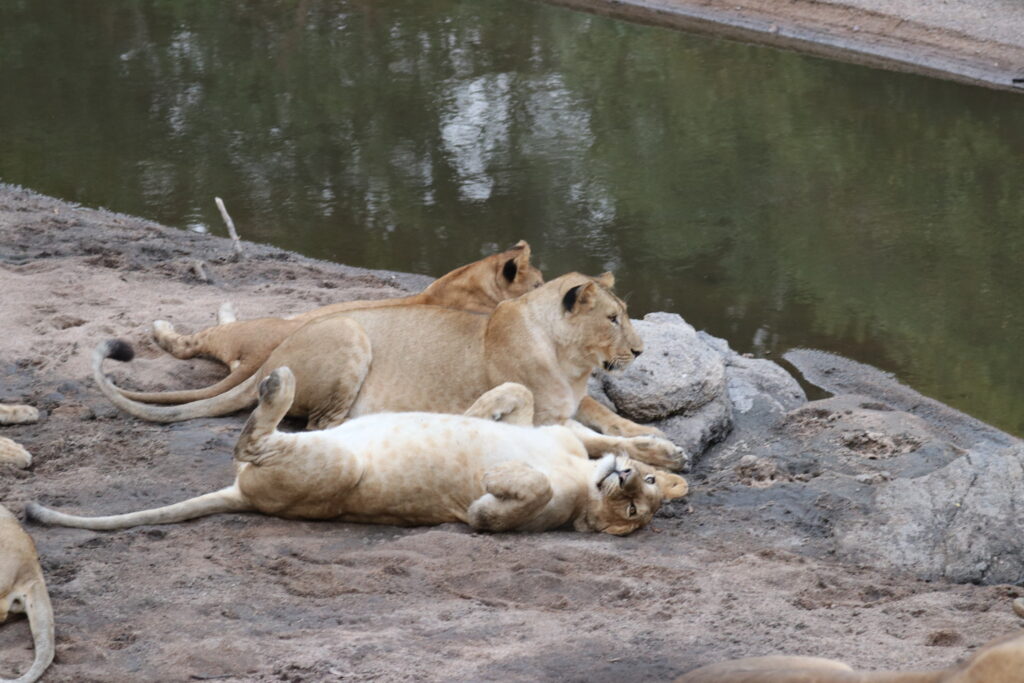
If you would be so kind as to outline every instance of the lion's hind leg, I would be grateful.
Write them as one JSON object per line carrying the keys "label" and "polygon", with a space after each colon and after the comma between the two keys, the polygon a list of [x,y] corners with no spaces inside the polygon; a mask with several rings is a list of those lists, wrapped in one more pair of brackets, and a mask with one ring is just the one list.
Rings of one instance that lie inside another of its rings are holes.
{"label": "lion's hind leg", "polygon": [[532,392],[523,385],[512,382],[507,382],[488,391],[479,397],[464,414],[471,417],[475,417],[522,426],[532,426],[534,418],[534,398]]}
{"label": "lion's hind leg", "polygon": [[490,469],[484,475],[483,481],[486,493],[471,504],[468,513],[469,525],[476,529],[492,531],[507,531],[521,527],[546,505],[554,495],[548,476],[521,462],[504,462]]}
{"label": "lion's hind leg", "polygon": [[278,425],[288,412],[294,399],[296,384],[294,375],[288,367],[284,366],[274,370],[260,382],[258,404],[244,426],[234,450],[235,460],[258,463],[267,453],[263,442],[267,437],[276,432]]}

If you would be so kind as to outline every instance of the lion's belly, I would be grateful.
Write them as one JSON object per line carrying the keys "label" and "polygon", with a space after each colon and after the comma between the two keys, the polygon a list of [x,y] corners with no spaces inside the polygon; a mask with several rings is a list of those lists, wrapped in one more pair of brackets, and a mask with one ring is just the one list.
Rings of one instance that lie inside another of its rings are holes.
{"label": "lion's belly", "polygon": [[325,516],[353,521],[413,525],[425,525],[467,520],[466,513],[471,503],[484,494],[483,475],[488,469],[502,462],[520,461],[547,474],[558,489],[573,488],[572,483],[585,475],[589,463],[567,453],[560,435],[553,432],[455,416],[419,413],[415,414],[382,414],[351,421],[328,432],[357,461],[363,474],[354,489],[340,490],[325,503]]}

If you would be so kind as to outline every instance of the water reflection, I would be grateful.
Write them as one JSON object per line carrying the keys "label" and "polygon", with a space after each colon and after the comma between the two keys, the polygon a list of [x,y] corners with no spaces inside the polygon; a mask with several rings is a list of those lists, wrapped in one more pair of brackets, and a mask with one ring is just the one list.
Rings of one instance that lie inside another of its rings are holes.
{"label": "water reflection", "polygon": [[523,237],[531,241],[547,272],[614,269],[634,311],[673,309],[742,350],[774,355],[796,344],[830,349],[893,371],[916,388],[1024,435],[1024,367],[1017,361],[1024,338],[1024,165],[1024,111],[1020,97],[695,37],[524,2],[436,0],[198,2],[60,3],[55,0],[11,0],[0,4],[0,72],[9,94],[0,110],[0,178],[69,199],[143,215],[172,225],[223,230],[211,197],[224,196],[244,236],[352,264],[438,273]]}

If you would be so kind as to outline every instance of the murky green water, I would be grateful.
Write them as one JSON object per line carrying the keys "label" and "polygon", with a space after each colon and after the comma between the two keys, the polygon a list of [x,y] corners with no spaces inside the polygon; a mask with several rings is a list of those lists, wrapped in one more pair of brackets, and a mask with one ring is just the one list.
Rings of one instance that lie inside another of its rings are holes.
{"label": "murky green water", "polygon": [[4,0],[0,7],[0,177],[59,197],[149,217],[174,226],[202,224],[223,235],[212,197],[223,196],[244,237],[351,264],[438,274],[522,237],[531,241],[547,274],[614,269],[635,315],[660,309],[676,311],[742,350],[777,356],[794,345],[829,349],[890,370],[917,389],[1020,435],[1024,430],[1024,97],[856,67],[600,18],[521,0],[463,0],[59,2],[55,0]]}

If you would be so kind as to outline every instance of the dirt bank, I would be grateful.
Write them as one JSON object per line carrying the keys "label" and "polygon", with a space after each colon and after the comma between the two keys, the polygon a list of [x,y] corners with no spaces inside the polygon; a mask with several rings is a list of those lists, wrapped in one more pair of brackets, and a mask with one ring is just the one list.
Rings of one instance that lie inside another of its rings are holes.
{"label": "dirt bank", "polygon": [[[931,582],[766,546],[766,522],[756,510],[705,506],[708,492],[696,491],[692,502],[672,505],[647,529],[625,539],[560,532],[529,535],[471,533],[458,525],[420,529],[284,521],[252,515],[222,515],[179,525],[105,533],[27,526],[39,548],[57,616],[57,657],[47,681],[332,680],[663,680],[716,658],[783,651],[841,657],[862,668],[948,665],[984,641],[1019,627],[1008,600],[1019,588]],[[0,185],[0,318],[4,323],[0,400],[23,399],[47,412],[39,424],[4,428],[2,433],[23,442],[37,458],[31,470],[0,469],[0,499],[18,514],[31,498],[79,513],[120,512],[174,501],[224,485],[232,479],[231,449],[243,416],[164,426],[139,422],[110,408],[89,380],[88,355],[95,342],[118,335],[136,343],[143,357],[119,377],[140,387],[198,386],[223,374],[210,363],[174,361],[147,342],[148,322],[163,316],[186,328],[210,324],[221,301],[233,300],[241,316],[282,313],[355,297],[386,296],[424,283],[424,279],[370,272],[316,261],[268,247],[247,245],[248,260],[230,264],[227,240],[169,229],[141,219],[79,208],[22,190]],[[26,622],[0,627],[0,677],[25,669],[32,657]],[[212,283],[200,282],[191,265],[205,259]]]}
{"label": "dirt bank", "polygon": [[549,0],[556,3],[621,18],[776,46],[855,63],[923,74],[1002,89],[1024,91],[1024,7],[1015,0],[964,0],[960,2],[920,2],[905,0]]}

